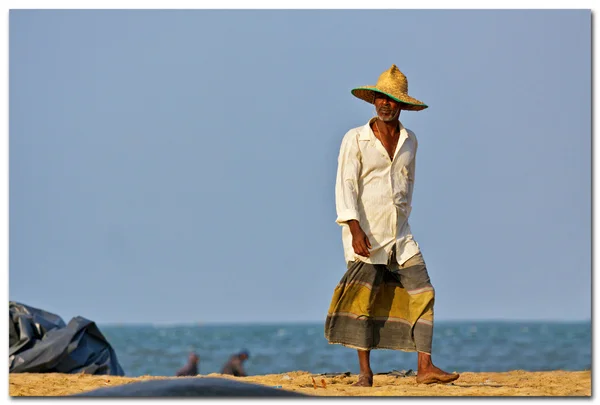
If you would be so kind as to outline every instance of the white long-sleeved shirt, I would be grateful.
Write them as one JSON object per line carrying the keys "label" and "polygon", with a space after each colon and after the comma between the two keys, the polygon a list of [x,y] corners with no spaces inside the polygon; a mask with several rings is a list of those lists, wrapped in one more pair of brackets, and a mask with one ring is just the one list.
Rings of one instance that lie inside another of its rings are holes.
{"label": "white long-sleeved shirt", "polygon": [[[417,147],[417,140],[415,134],[400,123],[400,131],[398,143],[392,161],[382,144],[375,136],[370,125],[374,118],[365,125],[349,130],[343,138],[339,154],[335,193],[337,217],[336,222],[342,226],[342,237],[346,261],[360,260],[364,262],[376,264],[387,264],[394,245],[396,246],[396,256],[398,264],[402,264],[420,250],[418,244],[413,238],[408,220],[411,210],[412,197],[414,185],[415,162]],[[356,254],[352,246],[352,237],[347,221],[353,219],[359,221],[361,227],[368,237],[372,247],[368,258]]]}

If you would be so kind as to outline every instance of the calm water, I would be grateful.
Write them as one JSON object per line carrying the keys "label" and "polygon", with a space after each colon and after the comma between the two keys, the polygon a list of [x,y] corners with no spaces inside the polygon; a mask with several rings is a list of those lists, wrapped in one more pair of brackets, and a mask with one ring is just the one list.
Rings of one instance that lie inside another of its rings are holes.
{"label": "calm water", "polygon": [[[101,331],[112,345],[127,376],[153,375],[158,376],[171,376],[185,363],[190,350],[196,351],[200,357],[200,375],[218,372],[229,355],[244,348],[249,350],[251,358],[244,365],[251,376],[301,370],[313,373],[358,371],[356,351],[339,345],[329,345],[324,337],[323,323],[308,324],[161,326],[119,326],[99,325]],[[461,372],[525,370],[533,371],[556,370],[582,370],[591,368],[591,323],[495,322],[438,322],[435,326],[433,346],[434,363],[445,370]],[[416,354],[387,350],[372,351],[371,360],[374,373],[394,370],[416,369]]]}

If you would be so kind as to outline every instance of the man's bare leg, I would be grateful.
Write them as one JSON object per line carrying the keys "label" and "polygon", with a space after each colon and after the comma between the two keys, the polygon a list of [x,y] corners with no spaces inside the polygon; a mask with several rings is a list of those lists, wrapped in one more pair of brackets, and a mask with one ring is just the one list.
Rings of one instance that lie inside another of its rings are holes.
{"label": "man's bare leg", "polygon": [[416,379],[417,383],[429,384],[434,383],[448,383],[458,379],[460,375],[456,373],[448,373],[433,365],[430,354],[422,352],[418,352],[418,371]]}
{"label": "man's bare leg", "polygon": [[373,383],[373,373],[370,367],[370,351],[358,350],[357,349],[359,361],[360,371],[358,381],[352,386],[372,387]]}

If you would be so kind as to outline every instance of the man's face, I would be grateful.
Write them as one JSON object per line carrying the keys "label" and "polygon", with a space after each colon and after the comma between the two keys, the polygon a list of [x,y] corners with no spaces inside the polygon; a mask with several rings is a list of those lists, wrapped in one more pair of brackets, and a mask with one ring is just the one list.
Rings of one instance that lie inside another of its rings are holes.
{"label": "man's face", "polygon": [[384,121],[392,121],[398,118],[400,113],[401,107],[400,103],[396,101],[384,94],[380,93],[375,93],[374,103],[378,117]]}

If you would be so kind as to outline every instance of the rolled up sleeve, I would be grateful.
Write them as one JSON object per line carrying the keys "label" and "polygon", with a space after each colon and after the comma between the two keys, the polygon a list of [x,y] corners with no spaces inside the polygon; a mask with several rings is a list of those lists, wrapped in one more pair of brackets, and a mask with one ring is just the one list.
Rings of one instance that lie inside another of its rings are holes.
{"label": "rolled up sleeve", "polygon": [[360,151],[358,145],[357,137],[355,133],[349,133],[343,138],[338,159],[338,167],[336,181],[335,193],[337,218],[336,222],[341,225],[350,220],[359,220],[358,205],[358,183],[361,167]]}
{"label": "rolled up sleeve", "polygon": [[412,208],[412,200],[414,188],[415,181],[416,161],[416,155],[418,144],[417,139],[415,135],[411,133],[413,138],[414,146],[414,156],[412,160],[408,166],[408,176],[409,190],[407,198],[409,213]]}

